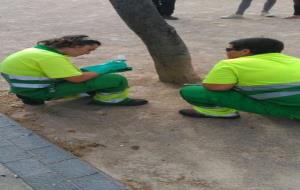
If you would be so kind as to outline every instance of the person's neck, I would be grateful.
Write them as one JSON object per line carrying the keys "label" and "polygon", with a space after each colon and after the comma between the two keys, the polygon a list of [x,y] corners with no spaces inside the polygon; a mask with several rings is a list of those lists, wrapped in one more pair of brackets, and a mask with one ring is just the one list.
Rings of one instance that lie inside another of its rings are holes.
{"label": "person's neck", "polygon": [[71,55],[70,50],[70,48],[60,48],[56,50],[58,51],[65,55],[70,56]]}
{"label": "person's neck", "polygon": [[35,48],[44,50],[49,51],[60,54],[65,54],[60,51],[56,49],[43,45],[37,45],[33,47]]}

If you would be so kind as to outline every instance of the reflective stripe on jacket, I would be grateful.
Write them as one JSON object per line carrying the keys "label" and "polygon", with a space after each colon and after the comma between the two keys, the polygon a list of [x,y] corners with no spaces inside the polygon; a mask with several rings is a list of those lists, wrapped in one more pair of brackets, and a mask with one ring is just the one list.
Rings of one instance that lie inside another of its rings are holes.
{"label": "reflective stripe on jacket", "polygon": [[282,105],[295,106],[300,106],[300,82],[296,82],[294,83],[282,84],[270,85],[248,86],[237,86],[233,89],[237,91],[238,91],[254,99],[267,101],[270,102]]}
{"label": "reflective stripe on jacket", "polygon": [[12,88],[28,88],[35,89],[42,88],[46,88],[48,87],[56,81],[58,80],[48,78],[46,77],[42,77],[24,76],[18,76],[1,73],[1,74],[6,80]]}

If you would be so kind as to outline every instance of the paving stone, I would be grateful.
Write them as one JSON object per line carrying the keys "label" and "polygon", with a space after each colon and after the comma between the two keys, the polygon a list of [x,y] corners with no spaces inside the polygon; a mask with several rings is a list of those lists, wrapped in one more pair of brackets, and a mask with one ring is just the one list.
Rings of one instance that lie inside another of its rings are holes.
{"label": "paving stone", "polygon": [[34,134],[27,134],[29,135],[25,135],[15,138],[11,138],[10,140],[15,144],[25,150],[30,150],[38,148],[45,147],[50,145],[50,143],[38,136]]}
{"label": "paving stone", "polygon": [[6,163],[5,165],[14,172],[18,175],[22,177],[37,175],[50,172],[51,171],[42,164],[42,163],[37,160],[31,159],[27,159],[25,160],[21,160],[13,162]]}
{"label": "paving stone", "polygon": [[95,169],[90,166],[86,163],[83,162],[78,159],[69,159],[71,160],[66,160],[57,164],[49,165],[49,168],[63,176],[69,179],[73,178],[82,177],[84,176],[93,174],[97,172],[98,170]]}
{"label": "paving stone", "polygon": [[9,123],[7,120],[3,120],[0,116],[0,128],[3,127],[9,126],[14,124]]}
{"label": "paving stone", "polygon": [[14,144],[7,140],[0,138],[0,147],[12,145],[13,147]]}
{"label": "paving stone", "polygon": [[11,123],[9,119],[7,118],[9,117],[7,117],[2,114],[0,114],[0,127],[8,126],[9,125],[13,125],[13,123]]}
{"label": "paving stone", "polygon": [[25,182],[37,190],[81,190],[80,188],[73,184],[71,183],[73,182],[64,179],[63,177],[56,173],[50,172],[52,173],[46,173],[38,175],[32,176],[24,177]]}
{"label": "paving stone", "polygon": [[12,125],[11,126],[1,127],[0,128],[0,135],[1,139],[9,139],[29,135],[32,133],[30,131],[23,128],[19,128]]}
{"label": "paving stone", "polygon": [[127,188],[118,182],[86,163],[81,161],[71,154],[52,144],[19,125],[19,124],[0,114],[0,162],[21,178],[16,178],[19,182],[6,180],[5,183],[1,183],[1,175],[0,178],[0,190],[127,190]]}
{"label": "paving stone", "polygon": [[22,128],[22,126],[18,123],[6,116],[0,113],[0,127],[14,126],[12,127],[16,128]]}
{"label": "paving stone", "polygon": [[31,158],[32,156],[33,155],[29,154],[23,150],[14,145],[8,145],[10,146],[6,146],[0,147],[0,161],[1,163],[5,163],[13,161],[17,161],[18,160]]}
{"label": "paving stone", "polygon": [[33,189],[26,184],[24,182],[21,178],[16,178],[14,173],[13,173],[5,167],[4,166],[0,164],[0,189],[3,190],[31,190]]}
{"label": "paving stone", "polygon": [[93,175],[87,176],[74,180],[74,183],[84,190],[128,190],[128,188],[124,186],[112,178],[106,175],[101,173],[98,173]]}
{"label": "paving stone", "polygon": [[36,158],[45,164],[51,164],[74,158],[75,158],[72,154],[65,151],[55,146],[51,145],[50,146],[42,148],[36,149],[29,151],[29,153],[33,154],[35,158]]}

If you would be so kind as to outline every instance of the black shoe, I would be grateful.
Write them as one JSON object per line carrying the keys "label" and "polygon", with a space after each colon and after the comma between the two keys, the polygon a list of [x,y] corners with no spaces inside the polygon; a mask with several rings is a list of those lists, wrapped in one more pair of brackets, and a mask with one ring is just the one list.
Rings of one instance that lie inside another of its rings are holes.
{"label": "black shoe", "polygon": [[166,16],[168,15],[164,15],[163,18],[167,20],[178,20],[180,18],[176,17],[170,15]]}
{"label": "black shoe", "polygon": [[21,100],[24,104],[36,106],[34,105],[41,105],[45,104],[45,102],[41,100],[36,100],[26,97],[20,95],[16,95],[20,100],[21,98]]}
{"label": "black shoe", "polygon": [[134,99],[128,98],[120,102],[116,103],[107,103],[93,100],[92,104],[100,105],[113,106],[137,106],[144,105],[148,103],[148,101],[144,99]]}
{"label": "black shoe", "polygon": [[128,98],[126,99],[118,104],[121,104],[119,105],[128,106],[137,106],[144,105],[148,103],[148,101],[144,99],[134,99]]}
{"label": "black shoe", "polygon": [[197,118],[213,118],[230,119],[235,119],[240,117],[240,116],[237,111],[235,114],[234,114],[226,116],[212,116],[199,113],[192,109],[183,109],[179,111],[180,114],[185,116]]}

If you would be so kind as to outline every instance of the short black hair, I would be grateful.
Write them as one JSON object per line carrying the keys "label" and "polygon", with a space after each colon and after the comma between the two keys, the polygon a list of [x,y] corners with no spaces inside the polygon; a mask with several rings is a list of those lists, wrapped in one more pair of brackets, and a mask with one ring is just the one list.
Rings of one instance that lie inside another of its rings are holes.
{"label": "short black hair", "polygon": [[280,41],[275,39],[268,38],[264,38],[260,37],[262,38],[247,38],[236,40],[229,42],[229,44],[231,44],[235,50],[239,50],[248,49],[250,50],[252,55],[268,53],[280,53],[284,48],[284,46],[283,42]]}

